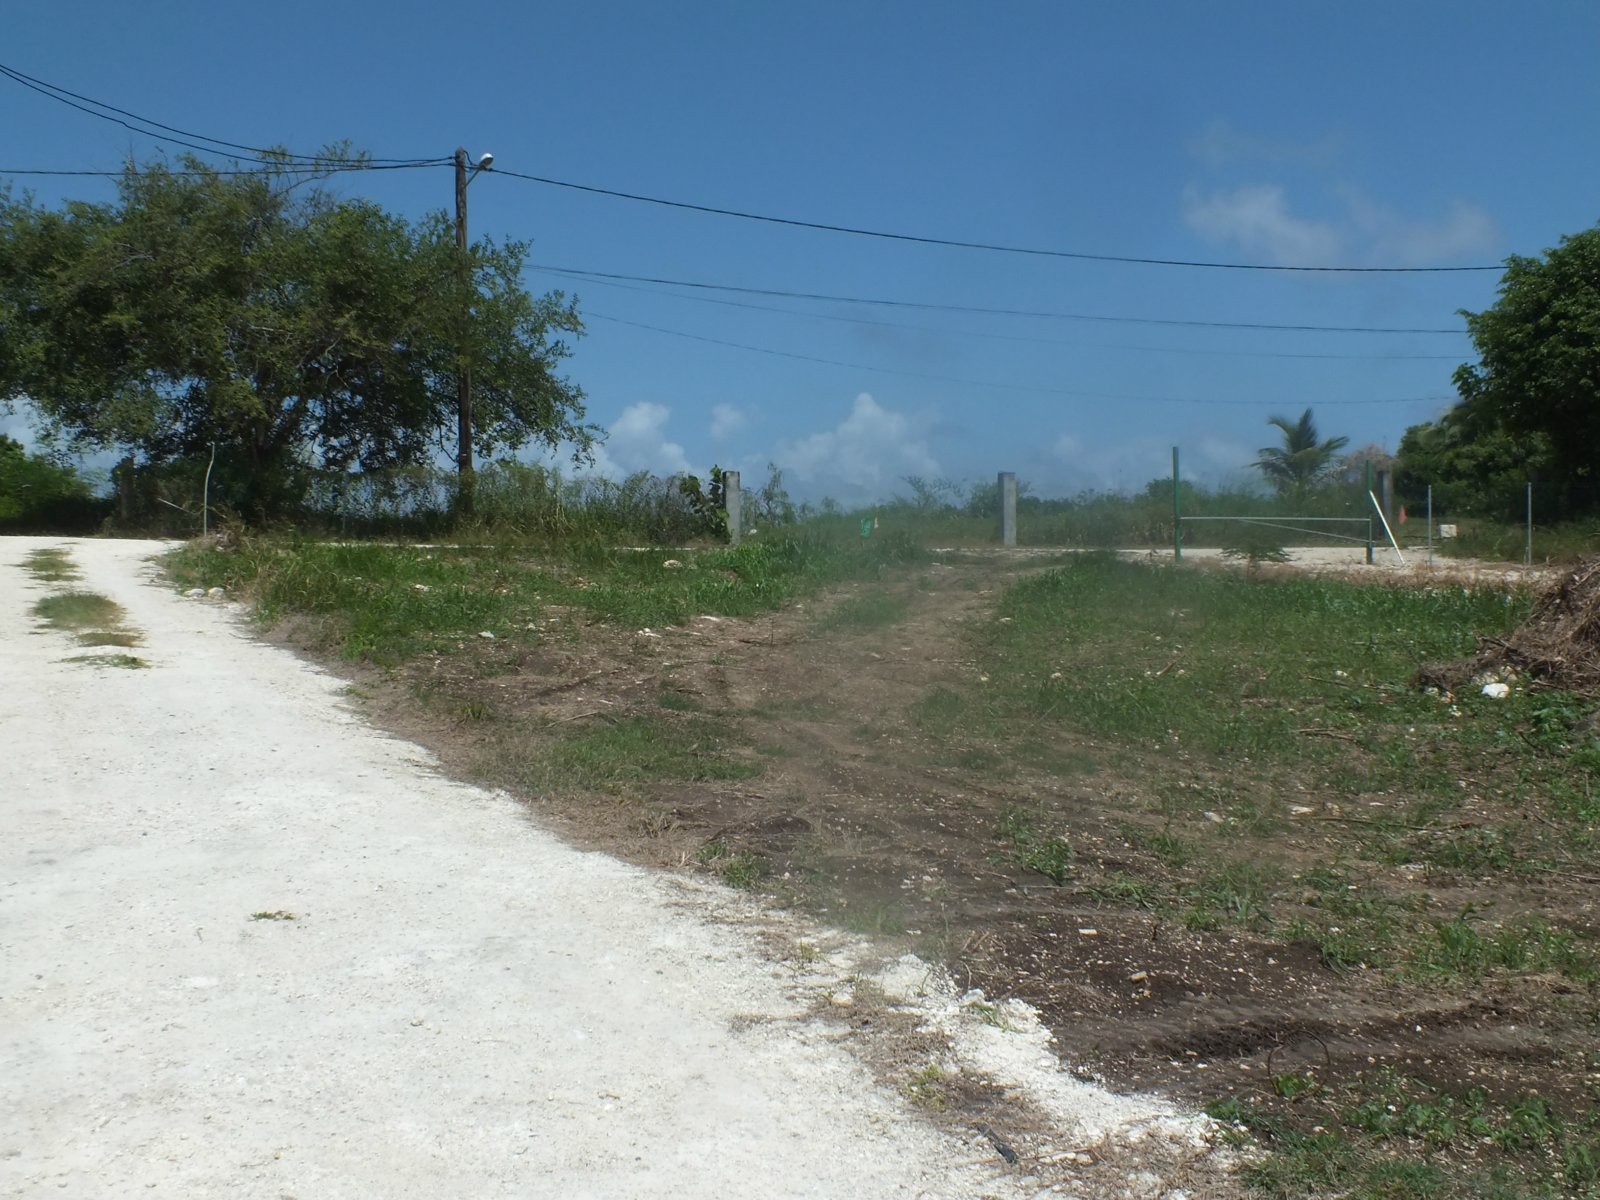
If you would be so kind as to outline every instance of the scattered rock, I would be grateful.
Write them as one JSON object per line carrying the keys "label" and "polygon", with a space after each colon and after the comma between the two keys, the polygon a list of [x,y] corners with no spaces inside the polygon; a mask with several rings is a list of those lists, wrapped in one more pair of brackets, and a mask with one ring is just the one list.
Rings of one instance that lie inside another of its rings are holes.
{"label": "scattered rock", "polygon": [[185,597],[195,599],[204,598],[206,594],[205,588],[194,587],[184,592]]}
{"label": "scattered rock", "polygon": [[486,630],[479,632],[478,637],[485,640],[495,640],[495,634],[491,631]]}
{"label": "scattered rock", "polygon": [[1501,700],[1506,699],[1509,695],[1511,690],[1508,684],[1501,682],[1485,683],[1480,690],[1483,695],[1492,699]]}
{"label": "scattered rock", "polygon": [[662,563],[663,569],[672,570],[682,569],[683,565],[680,560],[672,559],[668,559]]}
{"label": "scattered rock", "polygon": [[214,586],[207,590],[206,596],[213,601],[221,601],[227,599],[227,593],[225,589],[219,586]]}

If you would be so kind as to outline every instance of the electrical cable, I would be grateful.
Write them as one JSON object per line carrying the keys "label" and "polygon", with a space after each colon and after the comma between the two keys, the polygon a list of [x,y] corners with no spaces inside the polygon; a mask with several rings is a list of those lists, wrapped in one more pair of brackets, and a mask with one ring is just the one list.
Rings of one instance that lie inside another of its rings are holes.
{"label": "electrical cable", "polygon": [[[31,76],[4,64],[0,64],[0,74],[28,89],[86,114],[115,124],[134,132],[210,154],[242,152],[264,163],[292,160],[309,164],[319,164],[327,160],[318,157],[288,153],[279,154],[269,148],[256,147],[212,137],[165,124]],[[438,165],[451,161],[447,156],[428,159],[368,159],[370,163],[394,166]]]}
{"label": "electrical cable", "polygon": [[[838,360],[785,351],[701,335],[611,316],[591,309],[584,313],[584,317],[685,339],[801,361],[982,388],[1039,393],[1118,402],[1188,404],[1205,406],[1232,405],[1282,407],[1281,400],[1206,400],[1191,398],[1127,395],[1079,390],[1039,385],[1013,384],[940,375]],[[1432,403],[1453,403],[1456,398],[1447,396],[1320,401],[1318,406],[1390,405]]]}
{"label": "electrical cable", "polygon": [[[1116,350],[1200,356],[1316,360],[1326,361],[1460,361],[1460,355],[1420,354],[1325,354],[1239,350],[1214,350],[1190,347],[1171,347],[1107,343],[1082,343],[1050,338],[967,329],[953,331],[932,326],[879,320],[832,313],[814,312],[692,294],[687,295],[658,288],[644,287],[586,276],[584,280],[609,288],[727,307],[880,328],[903,330],[949,336],[953,333],[962,336],[1047,345],[1084,350]],[[534,265],[527,268],[536,272],[564,273]]]}
{"label": "electrical cable", "polygon": [[[493,174],[557,188],[676,209],[782,226],[923,245],[1102,263],[1239,271],[1334,274],[1429,274],[1501,271],[1504,264],[1447,266],[1383,266],[1293,265],[1181,259],[1096,253],[957,239],[880,230],[771,215],[671,199],[545,177],[502,168]],[[1,63],[0,74],[27,88],[74,109],[141,134],[210,154],[241,152],[265,163],[285,158],[314,163],[321,159],[226,140],[168,125],[27,74]],[[441,165],[451,160],[447,156],[409,159],[370,159],[365,161],[393,166]]]}
{"label": "electrical cable", "polygon": [[1289,332],[1429,335],[1462,336],[1465,329],[1302,325],[1136,317],[1115,315],[954,305],[886,298],[861,297],[760,288],[604,272],[597,272],[568,267],[538,266],[539,270],[572,277],[598,280],[617,280],[741,294],[851,304],[1004,316],[1203,328],[1229,328]]}
{"label": "electrical cable", "polygon": [[[200,171],[167,169],[166,174],[179,178],[232,177],[279,174],[312,176],[337,173],[433,169],[449,163],[401,163],[387,164],[337,163],[331,160],[323,165],[299,165],[288,163],[278,166],[268,164],[246,169],[220,169]],[[127,170],[0,169],[0,176],[35,177],[75,177],[122,178]]]}
{"label": "electrical cable", "polygon": [[553,187],[682,210],[805,229],[925,245],[1105,263],[1263,272],[1369,274],[1417,274],[1503,271],[1504,264],[1453,266],[1384,266],[1372,267],[1311,265],[1283,265],[1221,261],[1205,261],[1104,254],[962,240],[877,230],[776,216],[669,199],[566,181],[498,168],[493,174]]}

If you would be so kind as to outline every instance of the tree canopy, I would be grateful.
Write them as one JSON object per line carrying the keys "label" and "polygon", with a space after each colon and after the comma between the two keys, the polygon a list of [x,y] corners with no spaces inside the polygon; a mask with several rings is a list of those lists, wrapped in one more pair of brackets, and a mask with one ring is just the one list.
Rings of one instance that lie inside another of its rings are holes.
{"label": "tree canopy", "polygon": [[1452,513],[1510,518],[1522,515],[1526,482],[1537,482],[1540,507],[1552,516],[1573,515],[1600,505],[1600,231],[1598,227],[1565,238],[1542,258],[1509,257],[1495,305],[1481,312],[1462,311],[1479,360],[1459,367],[1453,376],[1460,400],[1437,421],[1410,427],[1400,443],[1397,481],[1403,494],[1417,501],[1431,484],[1437,504]]}
{"label": "tree canopy", "polygon": [[90,531],[105,514],[105,505],[95,500],[88,482],[70,467],[53,461],[45,455],[28,452],[22,444],[9,436],[0,434],[0,531],[11,533],[41,531]]}
{"label": "tree canopy", "polygon": [[0,194],[0,406],[28,399],[61,441],[74,449],[121,449],[147,465],[199,457],[213,444],[247,477],[250,506],[264,514],[281,501],[285,478],[304,465],[346,471],[420,464],[453,448],[457,373],[466,361],[473,375],[475,450],[485,457],[534,443],[587,455],[595,431],[583,423],[582,391],[556,373],[582,326],[577,311],[559,292],[535,298],[520,283],[528,245],[482,239],[470,247],[470,284],[463,294],[452,227],[443,211],[413,223],[365,200],[339,198],[287,166],[238,173],[186,157],[179,166],[127,167],[111,204],[70,203],[56,211]]}
{"label": "tree canopy", "polygon": [[1296,422],[1282,416],[1269,417],[1268,423],[1281,431],[1283,440],[1280,446],[1262,448],[1254,465],[1279,495],[1301,496],[1331,473],[1337,466],[1333,458],[1349,441],[1344,437],[1320,440],[1311,409],[1307,407]]}
{"label": "tree canopy", "polygon": [[1460,366],[1454,378],[1467,418],[1481,428],[1498,427],[1514,437],[1546,439],[1551,469],[1558,473],[1593,480],[1600,477],[1600,230],[1600,226],[1565,238],[1542,258],[1509,257],[1496,304],[1481,313],[1462,312],[1480,361]]}

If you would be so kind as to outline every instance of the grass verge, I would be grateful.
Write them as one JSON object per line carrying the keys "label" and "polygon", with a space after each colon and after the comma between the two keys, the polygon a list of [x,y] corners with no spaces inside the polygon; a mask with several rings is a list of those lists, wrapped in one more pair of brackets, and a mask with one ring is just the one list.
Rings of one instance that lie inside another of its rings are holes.
{"label": "grass verge", "polygon": [[293,616],[320,618],[326,647],[347,658],[395,666],[425,653],[445,651],[483,634],[525,642],[537,641],[552,612],[633,630],[681,623],[697,615],[746,616],[767,612],[843,580],[875,580],[888,568],[922,561],[926,554],[908,538],[851,539],[796,535],[707,550],[676,552],[620,550],[590,543],[553,547],[513,544],[453,548],[323,544],[266,538],[247,540],[234,552],[197,545],[180,550],[167,561],[180,586],[222,586],[253,599],[258,614],[266,623]]}

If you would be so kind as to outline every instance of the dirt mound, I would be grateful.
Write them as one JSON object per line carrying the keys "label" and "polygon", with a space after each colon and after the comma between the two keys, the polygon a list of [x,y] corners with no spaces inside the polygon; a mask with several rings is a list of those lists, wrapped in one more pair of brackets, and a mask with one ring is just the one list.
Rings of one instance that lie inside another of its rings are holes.
{"label": "dirt mound", "polygon": [[1588,559],[1544,589],[1527,621],[1505,639],[1485,638],[1476,654],[1459,661],[1425,664],[1417,674],[1417,684],[1456,691],[1487,675],[1499,678],[1513,673],[1546,685],[1587,695],[1600,695],[1600,557]]}

